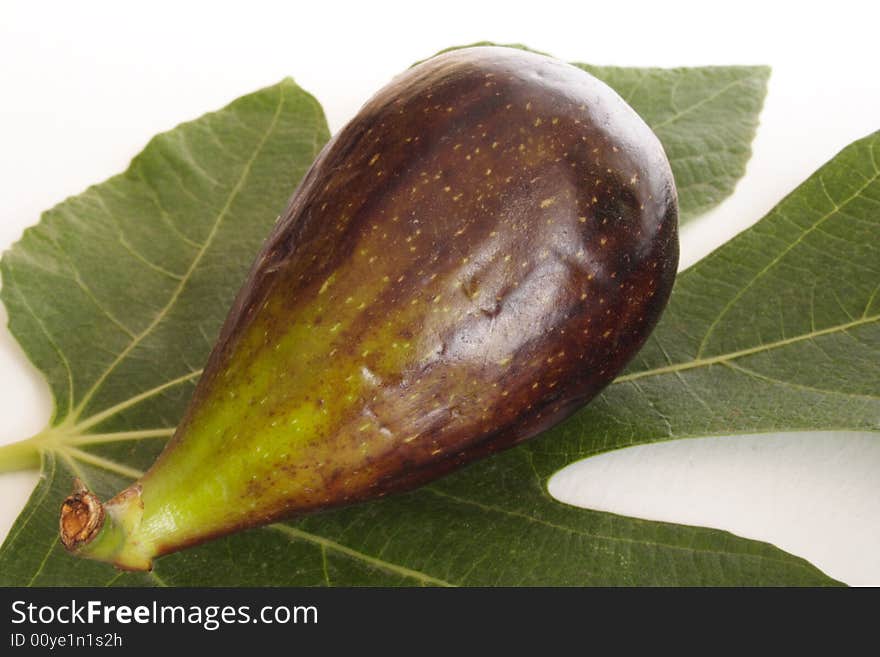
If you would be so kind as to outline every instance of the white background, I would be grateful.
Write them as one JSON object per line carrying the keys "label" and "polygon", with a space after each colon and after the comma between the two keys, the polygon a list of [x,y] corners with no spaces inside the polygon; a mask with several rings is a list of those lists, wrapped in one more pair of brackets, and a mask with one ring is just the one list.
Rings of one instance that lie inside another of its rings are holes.
{"label": "white background", "polygon": [[[771,64],[774,72],[748,172],[729,201],[682,232],[683,266],[687,266],[763,216],[781,198],[847,143],[880,128],[880,81],[877,70],[880,17],[876,2],[773,3],[769,2],[551,2],[377,2],[263,3],[252,0],[238,4],[166,2],[4,2],[0,15],[0,249],[8,248],[44,209],[124,169],[151,136],[290,74],[321,101],[335,132],[372,93],[409,64],[447,46],[486,40],[523,43],[566,59],[600,64],[658,66],[725,64]],[[877,435],[836,433],[692,440],[629,449],[597,457],[567,469],[551,481],[552,493],[570,502],[631,515],[717,527],[770,542],[810,560],[831,575],[852,584],[880,584],[880,439]],[[0,443],[27,437],[43,428],[52,409],[47,387],[5,329],[0,330]],[[36,481],[35,473],[0,474],[0,538],[5,535]]]}

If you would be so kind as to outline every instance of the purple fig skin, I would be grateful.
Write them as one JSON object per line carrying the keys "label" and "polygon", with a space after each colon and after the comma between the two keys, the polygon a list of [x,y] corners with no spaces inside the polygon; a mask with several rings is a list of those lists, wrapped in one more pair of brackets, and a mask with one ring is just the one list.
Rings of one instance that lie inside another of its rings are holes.
{"label": "purple fig skin", "polygon": [[[582,70],[553,58],[509,48],[475,47],[444,53],[411,68],[374,96],[328,144],[302,182],[263,249],[228,318],[192,404],[211,403],[212,384],[233,357],[237,341],[270,294],[311,301],[330,276],[342,269],[354,269],[351,281],[394,275],[349,329],[338,349],[354,359],[361,357],[361,333],[417,298],[442,296],[453,308],[439,318],[419,312],[396,328],[398,337],[436,346],[433,356],[421,354],[385,373],[380,391],[350,411],[356,417],[375,415],[395,438],[387,452],[367,465],[363,487],[339,485],[350,475],[344,468],[326,474],[327,490],[292,512],[328,507],[415,487],[468,463],[531,438],[571,415],[609,384],[642,346],[666,306],[678,265],[677,196],[671,170],[660,142],[643,120],[609,87]],[[356,254],[364,246],[386,264]],[[464,392],[457,402],[446,403],[447,392]],[[334,299],[341,305],[349,293],[343,289]],[[415,393],[420,405],[404,401]],[[285,311],[297,314],[295,301]],[[275,318],[283,326],[289,314]],[[401,442],[418,433],[416,442]]]}
{"label": "purple fig skin", "polygon": [[[441,54],[408,70],[383,89],[327,144],[291,199],[254,264],[228,316],[182,423],[154,466],[122,497],[138,519],[119,523],[141,532],[128,540],[139,555],[113,557],[121,567],[144,568],[152,557],[252,526],[410,489],[538,434],[571,415],[613,380],[643,345],[666,305],[678,265],[677,200],[672,173],[660,142],[638,115],[610,88],[582,70],[549,57],[508,48],[476,47]],[[118,509],[113,518],[130,518]]]}

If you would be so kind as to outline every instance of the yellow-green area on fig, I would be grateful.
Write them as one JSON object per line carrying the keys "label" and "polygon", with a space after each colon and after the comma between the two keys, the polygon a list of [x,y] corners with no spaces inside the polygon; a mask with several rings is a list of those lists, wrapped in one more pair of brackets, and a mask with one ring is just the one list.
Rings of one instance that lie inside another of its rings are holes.
{"label": "yellow-green area on fig", "polygon": [[[0,579],[5,585],[139,584],[200,585],[771,584],[822,584],[834,582],[805,562],[772,546],[717,531],[625,518],[561,505],[546,494],[546,477],[573,460],[637,442],[724,433],[831,427],[876,428],[876,405],[865,363],[877,362],[870,351],[876,323],[870,285],[877,222],[869,198],[876,198],[875,136],[850,147],[750,231],[680,277],[665,318],[630,369],[583,411],[540,438],[411,492],[241,533],[157,559],[150,573],[123,573],[99,562],[70,559],[57,542],[58,501],[69,493],[74,474],[105,500],[147,470],[178,420],[231,301],[280,207],[325,140],[326,129],[315,101],[288,81],[249,96],[152,141],[127,172],[50,211],[2,261],[3,294],[13,333],[50,382],[57,407],[53,427],[18,449],[0,452],[3,467],[15,453],[28,463],[40,451],[44,476],[0,551]],[[667,122],[657,130],[676,172],[684,215],[696,213],[694,190],[713,188],[717,174],[743,166],[762,99],[766,68],[732,67],[670,70],[609,69],[607,78],[651,124]],[[739,163],[729,168],[715,150],[724,150]],[[820,357],[819,348],[835,357],[834,368]],[[118,243],[119,230],[137,256]],[[791,312],[779,317],[780,299]],[[107,277],[114,267],[128,276]]]}
{"label": "yellow-green area on fig", "polygon": [[580,69],[546,56],[500,47],[474,47],[439,55],[413,68],[379,91],[323,150],[260,251],[229,314],[184,418],[168,445],[148,472],[103,507],[95,495],[79,488],[61,510],[61,538],[71,552],[129,569],[150,569],[153,558],[227,534],[281,519],[405,491],[529,438],[561,421],[597,394],[641,347],[666,304],[678,263],[677,198],[671,172],[659,141],[639,116],[608,87]]}

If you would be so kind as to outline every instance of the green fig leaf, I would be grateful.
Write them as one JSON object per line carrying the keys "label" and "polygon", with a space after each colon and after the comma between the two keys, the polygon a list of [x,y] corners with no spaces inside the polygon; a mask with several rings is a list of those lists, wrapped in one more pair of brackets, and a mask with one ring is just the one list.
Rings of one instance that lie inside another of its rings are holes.
{"label": "green fig leaf", "polygon": [[661,140],[671,165],[679,196],[680,222],[685,223],[713,208],[732,193],[736,184],[745,172],[765,95],[770,68],[761,66],[725,66],[664,69],[660,68],[604,67],[576,64],[605,82],[614,89],[635,109]]}
{"label": "green fig leaf", "polygon": [[[603,66],[573,63],[608,84],[635,109],[661,140],[672,168],[679,196],[680,222],[685,223],[713,208],[730,195],[745,171],[766,93],[771,68],[764,66],[728,66],[655,68]],[[436,54],[467,47],[501,45],[486,41],[445,49]],[[509,47],[545,54],[520,44],[503,44]]]}
{"label": "green fig leaf", "polygon": [[276,213],[328,135],[319,106],[290,81],[241,98],[227,108],[155,138],[125,173],[49,211],[0,262],[11,329],[33,362],[48,376],[57,405],[52,427],[36,437],[42,461],[41,480],[0,550],[0,585],[334,585],[835,584],[813,566],[770,545],[720,531],[639,520],[575,508],[555,501],[545,490],[548,476],[574,460],[628,444],[710,434],[827,427],[877,429],[877,383],[869,374],[878,352],[877,223],[877,134],[849,147],[754,227],[682,275],[656,335],[625,374],[591,405],[535,441],[467,468],[414,492],[245,532],[156,560],[154,572],[134,574],[68,556],[57,540],[58,507],[77,475],[106,500],[150,465],[181,413],[229,304]]}

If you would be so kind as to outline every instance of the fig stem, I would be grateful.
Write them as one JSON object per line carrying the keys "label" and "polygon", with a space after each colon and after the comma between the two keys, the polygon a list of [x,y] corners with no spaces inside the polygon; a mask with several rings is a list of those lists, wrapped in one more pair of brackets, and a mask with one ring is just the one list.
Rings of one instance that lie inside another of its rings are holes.
{"label": "fig stem", "polygon": [[103,504],[94,494],[90,492],[80,479],[76,478],[74,482],[74,492],[66,498],[62,505],[60,519],[60,537],[63,544],[69,551],[76,552],[79,547],[92,541],[103,529],[105,514]]}
{"label": "fig stem", "polygon": [[123,570],[148,571],[152,566],[152,555],[149,544],[137,538],[143,511],[139,485],[135,484],[104,504],[78,479],[74,479],[74,491],[65,500],[61,508],[59,526],[61,542],[68,551],[77,556],[112,564]]}

